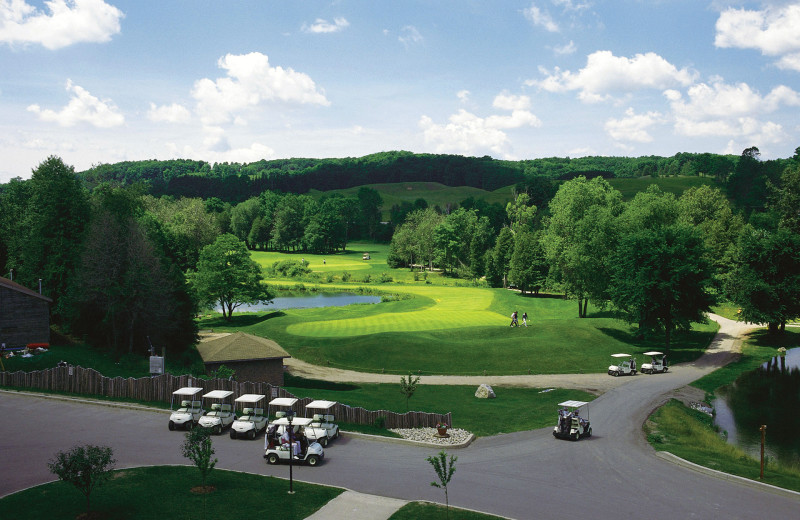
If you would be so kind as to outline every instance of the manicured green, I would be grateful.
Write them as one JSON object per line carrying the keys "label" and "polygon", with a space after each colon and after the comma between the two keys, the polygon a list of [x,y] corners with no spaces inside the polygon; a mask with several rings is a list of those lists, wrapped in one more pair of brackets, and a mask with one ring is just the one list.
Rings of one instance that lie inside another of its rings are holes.
{"label": "manicured green", "polygon": [[[505,387],[493,387],[497,397],[493,399],[480,399],[473,396],[478,385],[426,385],[424,375],[410,402],[410,409],[436,413],[452,413],[453,427],[465,429],[480,437],[535,429],[553,425],[558,403],[569,399],[590,401],[595,397],[583,391],[559,389],[544,392],[540,389]],[[316,384],[297,378],[288,381],[285,389],[300,397],[335,400],[353,406],[359,406],[369,410],[387,410],[402,413],[406,412],[405,396],[400,392],[400,375],[396,384],[340,384],[328,389],[322,384]]]}
{"label": "manicured green", "polygon": [[389,518],[392,520],[440,520],[444,518],[448,518],[452,520],[484,520],[501,519],[502,517],[451,507],[449,511],[449,518],[445,507],[438,504],[423,502],[412,502],[405,505]]}
{"label": "manicured green", "polygon": [[704,185],[715,186],[720,186],[713,178],[708,177],[686,176],[679,176],[675,177],[660,177],[656,178],[648,177],[624,178],[617,178],[607,179],[610,185],[622,193],[623,199],[627,201],[632,199],[637,193],[646,191],[649,186],[653,184],[658,185],[662,191],[672,193],[679,197],[682,193],[690,188]]}
{"label": "manicured green", "polygon": [[[176,518],[185,519],[230,518],[233,511],[240,511],[246,518],[271,518],[276,516],[284,520],[300,520],[309,516],[344,490],[294,481],[295,495],[288,495],[288,480],[222,470],[213,471],[207,483],[217,489],[206,496],[192,492],[192,488],[201,484],[197,468],[177,466],[156,466],[115,471],[111,479],[92,493],[92,511],[102,513],[102,518],[113,520]],[[85,509],[85,498],[71,486],[63,482],[54,482],[22,491],[0,499],[0,510],[4,518],[19,520],[38,520],[44,518],[52,520],[72,520]],[[206,515],[203,510],[204,497],[206,505]]]}
{"label": "manicured green", "polygon": [[[649,443],[658,451],[668,451],[680,457],[705,467],[759,481],[760,473],[760,461],[754,459],[735,446],[729,444],[714,428],[711,417],[700,412],[688,408],[678,401],[674,400],[654,412],[644,427]],[[782,466],[774,462],[766,464],[763,482],[777,486],[800,491],[800,468]]]}

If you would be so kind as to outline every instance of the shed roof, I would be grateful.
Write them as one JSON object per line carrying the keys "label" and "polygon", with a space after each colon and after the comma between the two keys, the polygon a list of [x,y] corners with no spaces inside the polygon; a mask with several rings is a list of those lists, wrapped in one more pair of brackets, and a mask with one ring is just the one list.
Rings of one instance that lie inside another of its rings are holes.
{"label": "shed roof", "polygon": [[37,292],[19,284],[11,280],[6,278],[0,277],[0,286],[34,297],[41,299],[48,302],[52,303],[52,299],[42,295]]}
{"label": "shed roof", "polygon": [[200,343],[197,348],[202,358],[205,363],[217,363],[229,361],[237,361],[279,359],[291,357],[288,353],[275,342],[268,339],[244,333],[240,331],[229,335]]}

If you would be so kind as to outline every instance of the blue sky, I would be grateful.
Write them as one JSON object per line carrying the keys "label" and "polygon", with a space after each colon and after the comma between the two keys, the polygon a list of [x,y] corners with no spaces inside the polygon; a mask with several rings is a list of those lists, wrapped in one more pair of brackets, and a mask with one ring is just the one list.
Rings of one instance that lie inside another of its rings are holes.
{"label": "blue sky", "polygon": [[57,155],[80,171],[94,164],[146,159],[192,158],[216,162],[252,162],[263,158],[359,156],[387,150],[458,154],[513,159],[594,155],[672,155],[679,152],[741,153],[744,148],[758,146],[764,158],[791,157],[800,139],[800,0],[751,2],[686,0],[370,1],[285,1],[0,0],[0,183],[17,176],[25,178],[46,156]]}

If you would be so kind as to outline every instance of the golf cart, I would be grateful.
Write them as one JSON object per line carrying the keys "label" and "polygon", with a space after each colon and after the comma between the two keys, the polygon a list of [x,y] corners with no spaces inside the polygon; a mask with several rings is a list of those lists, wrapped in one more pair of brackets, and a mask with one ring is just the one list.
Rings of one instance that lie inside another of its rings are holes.
{"label": "golf cart", "polygon": [[198,422],[199,426],[210,429],[215,434],[220,434],[223,429],[231,425],[236,418],[232,410],[232,404],[223,401],[234,394],[232,391],[220,390],[214,390],[203,395],[203,399],[216,400],[220,400],[221,402],[211,404],[211,410],[201,417]]}
{"label": "golf cart", "polygon": [[619,353],[611,355],[615,358],[614,363],[608,367],[608,374],[613,376],[626,375],[636,375],[636,364],[635,360],[631,355],[623,353]]}
{"label": "golf cart", "polygon": [[[589,404],[587,402],[571,400],[557,404],[560,408],[558,414],[558,422],[553,431],[554,438],[569,439],[576,441],[583,437],[591,437],[592,433],[592,429],[589,420],[579,416],[579,408]],[[587,418],[588,416],[588,406],[587,408]]]}
{"label": "golf cart", "polygon": [[338,438],[339,434],[339,428],[334,422],[334,415],[329,413],[336,403],[331,401],[321,400],[316,400],[306,405],[306,409],[311,411],[318,410],[322,413],[314,413],[312,419],[310,426],[305,428],[307,438],[311,441],[315,440],[320,443],[323,447],[327,446],[330,440]]}
{"label": "golf cart", "polygon": [[643,363],[641,366],[641,371],[648,374],[659,373],[663,373],[668,371],[668,367],[666,363],[666,355],[661,352],[651,351],[643,354],[651,357],[651,363]]}
{"label": "golf cart", "polygon": [[172,410],[173,404],[176,397],[180,397],[180,408],[171,413],[169,421],[169,430],[172,431],[178,428],[190,429],[199,420],[203,413],[202,404],[200,400],[196,400],[196,396],[203,388],[191,387],[184,387],[173,392],[171,402],[170,410]]}
{"label": "golf cart", "polygon": [[264,399],[266,395],[258,394],[246,394],[235,399],[235,403],[241,403],[243,408],[242,413],[233,423],[230,432],[230,438],[244,437],[251,440],[255,438],[261,430],[266,430],[267,424],[267,417],[264,413],[263,407],[258,407],[258,403]]}
{"label": "golf cart", "polygon": [[[294,452],[292,460],[300,462],[305,462],[310,466],[316,466],[324,457],[323,447],[317,442],[307,439],[303,430],[310,425],[313,420],[306,418],[293,418],[290,423],[288,417],[284,416],[274,421],[270,426],[265,437],[265,450],[264,457],[268,464],[275,465],[281,460],[288,461]],[[277,432],[281,427],[285,432],[289,427],[291,423],[291,443],[281,442],[282,435]]]}

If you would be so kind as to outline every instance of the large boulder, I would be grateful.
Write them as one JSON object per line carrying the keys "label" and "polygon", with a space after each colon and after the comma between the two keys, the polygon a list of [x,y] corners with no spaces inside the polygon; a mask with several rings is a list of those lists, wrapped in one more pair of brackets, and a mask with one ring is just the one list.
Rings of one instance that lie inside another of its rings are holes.
{"label": "large boulder", "polygon": [[487,384],[481,384],[478,388],[475,394],[475,397],[480,398],[495,398],[496,396],[491,386]]}

